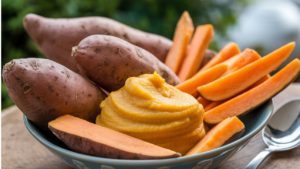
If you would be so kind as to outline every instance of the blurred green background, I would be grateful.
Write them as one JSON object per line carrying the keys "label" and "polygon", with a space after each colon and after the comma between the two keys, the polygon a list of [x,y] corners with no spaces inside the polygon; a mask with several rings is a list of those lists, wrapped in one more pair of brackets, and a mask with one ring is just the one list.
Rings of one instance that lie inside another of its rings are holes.
{"label": "blurred green background", "polygon": [[[191,0],[187,1],[181,0],[108,0],[100,0],[96,1],[88,0],[53,0],[49,1],[33,0],[2,0],[2,70],[5,63],[17,58],[38,57],[42,58],[44,57],[37,47],[24,30],[23,25],[23,19],[26,14],[33,13],[46,17],[57,18],[68,18],[88,16],[102,16],[111,18],[135,28],[148,32],[155,33],[166,37],[172,39],[176,24],[183,11],[187,10],[192,18],[195,26],[209,23],[213,25],[215,30],[215,37],[209,48],[217,51],[223,46],[218,45],[218,40],[227,38],[226,31],[229,27],[235,24],[240,10],[252,0]],[[1,90],[2,110],[14,104],[9,97],[6,89],[1,78]]]}

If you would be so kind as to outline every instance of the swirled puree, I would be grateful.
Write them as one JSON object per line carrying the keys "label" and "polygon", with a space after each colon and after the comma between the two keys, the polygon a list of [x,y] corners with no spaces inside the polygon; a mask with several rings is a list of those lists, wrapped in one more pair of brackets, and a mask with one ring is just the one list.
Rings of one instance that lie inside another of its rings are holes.
{"label": "swirled puree", "polygon": [[101,109],[101,114],[97,116],[96,124],[118,131],[171,150],[181,153],[183,155],[197,143],[205,134],[203,123],[202,124],[204,111],[202,105],[200,105],[194,97],[179,90],[168,84],[155,72],[154,74],[145,74],[138,77],[132,77],[127,79],[124,87],[112,93],[100,104]]}

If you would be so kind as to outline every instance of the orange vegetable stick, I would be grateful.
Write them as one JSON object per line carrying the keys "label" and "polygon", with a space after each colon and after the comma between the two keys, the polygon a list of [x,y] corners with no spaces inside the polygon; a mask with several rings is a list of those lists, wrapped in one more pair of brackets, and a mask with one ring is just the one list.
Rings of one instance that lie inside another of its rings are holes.
{"label": "orange vegetable stick", "polygon": [[287,86],[296,78],[300,71],[300,61],[297,59],[295,59],[274,75],[267,80],[261,84],[252,89],[241,94],[216,107],[210,110],[204,114],[204,121],[209,124],[216,124],[229,117],[244,115],[245,114],[273,97]]}
{"label": "orange vegetable stick", "polygon": [[[216,101],[212,102],[205,107],[204,106],[204,111],[206,112],[222,104],[228,100],[223,100],[221,101]],[[269,75],[267,75],[265,76],[258,81],[250,87],[244,91],[240,93],[242,93],[245,92],[261,84],[267,80],[272,76]]]}
{"label": "orange vegetable stick", "polygon": [[205,113],[206,112],[224,103],[225,102],[227,101],[225,100],[221,100],[223,101],[218,101],[212,102],[204,108]]}
{"label": "orange vegetable stick", "polygon": [[194,92],[196,93],[191,94],[194,98],[198,98],[199,97],[199,93],[198,92]]}
{"label": "orange vegetable stick", "polygon": [[197,89],[201,96],[208,100],[214,101],[218,101],[230,98],[246,89],[252,85],[266,75],[277,68],[290,54],[295,46],[294,41],[280,48],[266,56],[238,70],[224,77],[202,86]]}
{"label": "orange vegetable stick", "polygon": [[269,74],[265,76],[252,85],[250,88],[251,89],[261,84],[270,78],[272,77],[270,76]]}
{"label": "orange vegetable stick", "polygon": [[[231,73],[236,71],[245,66],[261,58],[261,57],[258,53],[251,49],[245,49],[242,53],[238,54],[235,56],[219,64],[226,64],[228,67],[225,73],[223,73],[221,77],[223,77]],[[223,101],[218,101],[212,102],[204,108],[205,112],[216,107],[221,104],[225,102],[225,100],[221,100]],[[244,91],[242,92],[244,92],[254,87],[254,85],[257,85],[267,79],[267,77],[271,77],[268,75],[267,75],[257,82],[255,84]]]}
{"label": "orange vegetable stick", "polygon": [[200,71],[203,71],[208,69],[228,59],[240,53],[240,49],[239,48],[234,42],[230,42],[220,50],[218,54],[209,61]]}
{"label": "orange vegetable stick", "polygon": [[185,81],[191,77],[196,73],[199,68],[201,64],[207,48],[209,47],[210,42],[212,39],[214,34],[213,31],[213,26],[209,24],[205,25],[202,25],[197,27],[196,31],[193,37],[190,45],[188,54],[184,60],[181,68],[179,72],[178,76],[181,81]]}
{"label": "orange vegetable stick", "polygon": [[177,85],[176,88],[184,92],[191,94],[197,92],[197,87],[204,85],[213,81],[220,77],[227,69],[227,65],[225,64],[221,64],[219,65],[218,65],[201,73],[198,73],[193,77]]}
{"label": "orange vegetable stick", "polygon": [[231,117],[233,118],[228,118],[212,128],[194,147],[185,154],[185,156],[192,155],[212,150],[220,147],[236,140],[241,136],[245,129],[245,127],[242,121],[241,121],[236,117]]}
{"label": "orange vegetable stick", "polygon": [[197,100],[204,108],[210,104],[212,102],[210,101],[209,101],[200,96],[197,98]]}
{"label": "orange vegetable stick", "polygon": [[182,15],[176,26],[175,33],[173,39],[173,44],[170,49],[166,58],[165,64],[175,73],[178,74],[180,68],[185,56],[187,49],[188,45],[194,30],[194,26],[192,20],[189,15],[189,14],[186,10]]}
{"label": "orange vegetable stick", "polygon": [[[204,108],[205,112],[206,112],[222,104],[228,100],[223,100],[221,101],[216,101],[212,102],[205,107]],[[267,80],[272,76],[269,75],[267,75],[265,76],[251,86],[249,88],[242,92],[240,94],[249,90],[261,84]]]}
{"label": "orange vegetable stick", "polygon": [[246,48],[242,53],[235,55],[237,56],[232,57],[229,59],[221,63],[222,64],[226,64],[228,65],[228,69],[227,70],[221,77],[223,77],[234,72],[251,63],[255,61],[260,59],[261,57],[255,50]]}

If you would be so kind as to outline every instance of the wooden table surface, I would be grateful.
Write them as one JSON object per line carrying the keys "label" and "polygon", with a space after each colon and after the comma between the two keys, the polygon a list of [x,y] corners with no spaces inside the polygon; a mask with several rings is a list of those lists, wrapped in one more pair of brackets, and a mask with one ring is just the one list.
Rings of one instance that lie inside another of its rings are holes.
{"label": "wooden table surface", "polygon": [[[55,168],[64,169],[68,169],[72,168],[50,152],[36,140],[31,135],[27,130],[24,124],[21,111],[15,106],[9,108],[2,111],[2,148],[2,168],[7,169],[57,169]],[[242,169],[262,150],[267,147],[262,140],[261,132],[252,140],[245,147],[226,162],[217,168],[219,169]],[[273,169],[293,169],[300,168],[300,145],[296,148],[289,151],[273,153],[264,161],[260,168]],[[300,98],[300,83],[293,83],[286,89],[275,97],[274,98],[274,109],[277,109],[285,102],[296,97]]]}

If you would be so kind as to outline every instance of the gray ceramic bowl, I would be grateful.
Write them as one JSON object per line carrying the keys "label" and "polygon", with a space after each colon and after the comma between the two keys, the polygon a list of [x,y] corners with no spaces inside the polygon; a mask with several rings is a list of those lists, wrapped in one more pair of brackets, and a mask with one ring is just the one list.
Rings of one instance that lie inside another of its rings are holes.
{"label": "gray ceramic bowl", "polygon": [[227,160],[246,145],[258,132],[262,130],[267,123],[271,116],[273,110],[273,106],[272,101],[269,101],[254,110],[241,118],[241,119],[245,125],[245,131],[241,138],[229,144],[213,150],[203,153],[189,156],[170,159],[156,160],[124,160],[103,158],[86,155],[74,152],[70,150],[59,140],[53,135],[53,136],[46,135],[42,132],[24,116],[24,121],[27,128],[32,135],[42,144],[47,148],[54,154],[59,157],[73,167],[79,169],[136,169],[140,168],[147,169],[199,169],[203,168],[206,169],[210,169],[215,168],[223,162]]}

